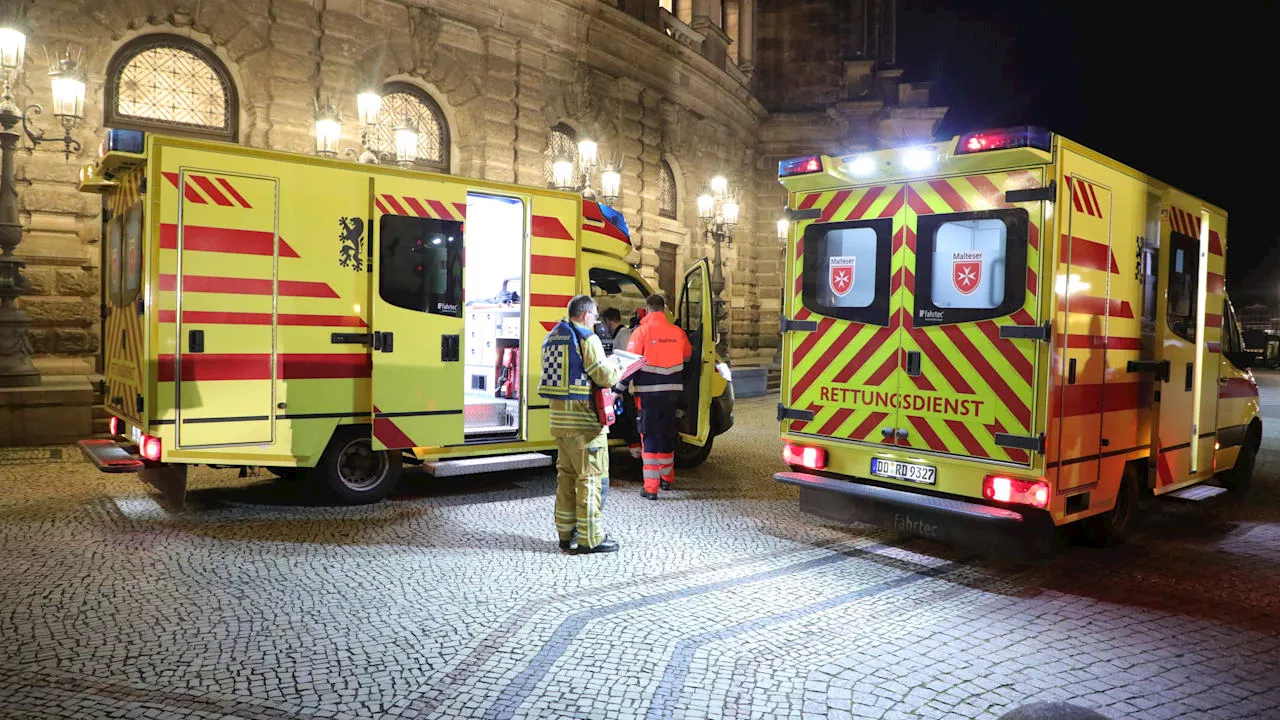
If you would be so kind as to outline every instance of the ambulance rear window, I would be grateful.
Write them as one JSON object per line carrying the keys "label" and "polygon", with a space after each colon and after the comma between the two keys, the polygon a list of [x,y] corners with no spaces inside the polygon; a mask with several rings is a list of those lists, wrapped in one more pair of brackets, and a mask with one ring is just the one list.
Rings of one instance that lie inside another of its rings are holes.
{"label": "ambulance rear window", "polygon": [[892,220],[888,218],[853,222],[814,224],[807,228],[803,239],[804,249],[802,256],[802,299],[804,306],[813,312],[845,320],[884,326],[888,324],[891,238]]}
{"label": "ambulance rear window", "polygon": [[1025,305],[1026,261],[1029,217],[1025,209],[1001,209],[968,213],[921,215],[917,221],[915,323],[917,327],[977,321],[1010,314]]}
{"label": "ambulance rear window", "polygon": [[124,236],[121,262],[122,266],[121,285],[121,304],[126,305],[135,301],[140,293],[141,281],[142,252],[143,206],[140,200],[127,210],[124,216]]}
{"label": "ambulance rear window", "polygon": [[463,305],[463,235],[461,222],[439,219],[384,215],[380,220],[379,295],[387,302],[400,308],[461,318]]}
{"label": "ambulance rear window", "polygon": [[1175,232],[1171,234],[1168,280],[1167,311],[1167,319],[1169,327],[1174,333],[1191,342],[1196,341],[1196,324],[1198,308],[1197,299],[1199,283],[1199,243],[1191,237]]}
{"label": "ambulance rear window", "polygon": [[118,215],[109,220],[106,227],[108,264],[107,273],[107,292],[110,303],[114,306],[121,305],[122,246],[123,234],[123,217]]}

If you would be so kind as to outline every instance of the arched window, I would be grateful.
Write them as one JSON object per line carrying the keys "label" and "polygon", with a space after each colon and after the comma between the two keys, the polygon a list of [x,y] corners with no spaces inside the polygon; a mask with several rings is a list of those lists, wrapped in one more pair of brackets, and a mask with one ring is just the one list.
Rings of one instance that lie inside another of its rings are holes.
{"label": "arched window", "polygon": [[195,41],[178,35],[157,34],[143,36],[125,44],[108,63],[104,123],[108,127],[191,135],[235,142],[238,138],[238,100],[235,87],[226,68],[212,52]]}
{"label": "arched window", "polygon": [[450,167],[449,149],[450,145],[449,128],[442,111],[434,99],[415,85],[401,82],[392,82],[384,85],[381,109],[376,123],[372,126],[368,142],[370,147],[382,151],[395,153],[394,129],[408,117],[417,128],[419,139],[416,166],[448,174]]}
{"label": "arched window", "polygon": [[658,196],[660,216],[672,219],[677,219],[678,199],[674,174],[671,167],[667,161],[663,160],[660,164],[659,171],[659,191]]}
{"label": "arched window", "polygon": [[553,167],[556,158],[562,155],[569,157],[573,162],[576,179],[579,175],[578,168],[578,158],[577,135],[576,131],[565,123],[559,123],[551,128],[544,166],[544,176],[548,187],[555,187]]}

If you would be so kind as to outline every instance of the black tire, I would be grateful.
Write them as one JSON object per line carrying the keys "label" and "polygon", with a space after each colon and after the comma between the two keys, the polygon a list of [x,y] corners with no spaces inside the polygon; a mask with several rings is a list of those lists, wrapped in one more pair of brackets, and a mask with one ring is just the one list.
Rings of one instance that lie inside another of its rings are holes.
{"label": "black tire", "polygon": [[1107,547],[1120,544],[1128,538],[1136,522],[1141,496],[1141,475],[1136,466],[1131,464],[1125,468],[1114,509],[1081,521],[1082,539],[1086,544],[1097,547]]}
{"label": "black tire", "polygon": [[1232,468],[1219,475],[1219,482],[1230,491],[1245,493],[1251,488],[1260,441],[1259,434],[1251,428]]}
{"label": "black tire", "polygon": [[685,469],[697,467],[707,459],[713,447],[713,436],[709,435],[704,445],[700,447],[685,442],[677,437],[677,445],[675,453],[675,464],[677,468]]}
{"label": "black tire", "polygon": [[368,427],[348,429],[340,428],[334,435],[316,467],[312,471],[312,476],[329,495],[341,504],[352,505],[373,503],[382,500],[391,492],[399,478],[402,467],[401,450],[376,451],[372,449]]}

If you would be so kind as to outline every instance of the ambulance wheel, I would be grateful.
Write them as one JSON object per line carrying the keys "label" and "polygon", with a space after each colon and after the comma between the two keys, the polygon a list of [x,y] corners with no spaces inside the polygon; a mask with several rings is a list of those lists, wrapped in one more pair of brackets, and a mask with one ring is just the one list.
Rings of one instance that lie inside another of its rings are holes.
{"label": "ambulance wheel", "polygon": [[339,429],[334,435],[314,471],[316,478],[330,495],[343,504],[364,504],[378,502],[389,494],[398,480],[402,467],[401,453],[397,450],[378,451],[373,449],[366,429]]}
{"label": "ambulance wheel", "polygon": [[1125,467],[1115,505],[1112,510],[1086,519],[1082,521],[1082,538],[1086,544],[1097,547],[1107,547],[1120,544],[1129,536],[1136,522],[1141,492],[1141,478],[1137,465],[1131,464]]}
{"label": "ambulance wheel", "polygon": [[1229,490],[1239,492],[1247,492],[1251,486],[1256,463],[1257,454],[1260,443],[1260,433],[1251,427],[1245,441],[1239,452],[1235,463],[1233,467],[1219,476],[1220,483]]}
{"label": "ambulance wheel", "polygon": [[712,449],[714,437],[709,435],[704,445],[700,447],[687,443],[681,439],[677,439],[677,445],[675,455],[675,463],[677,468],[692,468],[700,465],[707,459]]}

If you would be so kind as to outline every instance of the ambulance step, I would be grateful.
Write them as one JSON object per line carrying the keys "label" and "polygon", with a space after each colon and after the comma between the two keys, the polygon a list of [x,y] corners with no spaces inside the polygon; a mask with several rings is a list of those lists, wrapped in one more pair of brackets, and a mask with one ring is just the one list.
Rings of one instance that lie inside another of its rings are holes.
{"label": "ambulance step", "polygon": [[1167,494],[1166,497],[1192,502],[1201,502],[1228,492],[1227,488],[1211,485],[1200,484],[1184,488]]}
{"label": "ambulance step", "polygon": [[436,477],[443,477],[543,467],[547,467],[553,464],[553,457],[540,453],[521,453],[523,454],[444,460],[423,463],[425,470]]}
{"label": "ambulance step", "polygon": [[135,455],[119,445],[116,441],[108,439],[90,439],[77,442],[83,455],[101,471],[110,473],[139,472],[144,466],[143,461]]}

